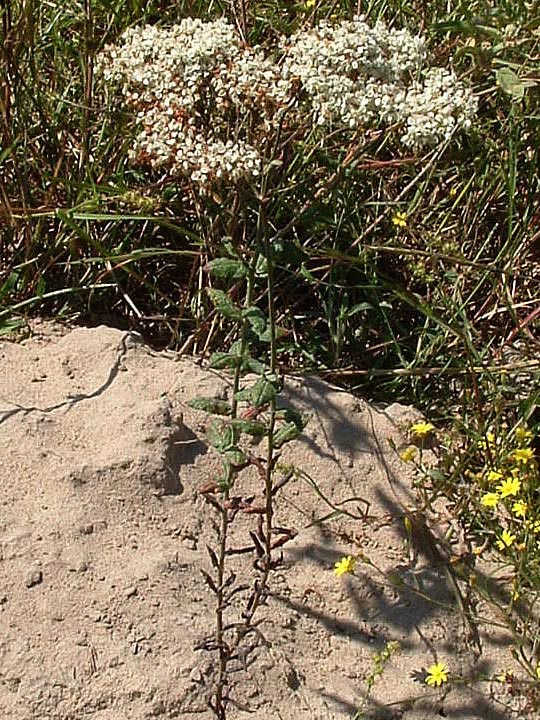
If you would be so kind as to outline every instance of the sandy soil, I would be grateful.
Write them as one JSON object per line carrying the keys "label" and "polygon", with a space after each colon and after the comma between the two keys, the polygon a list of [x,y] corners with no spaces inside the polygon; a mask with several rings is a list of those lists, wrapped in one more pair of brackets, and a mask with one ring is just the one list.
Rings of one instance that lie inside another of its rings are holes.
{"label": "sandy soil", "polygon": [[[205,702],[215,676],[215,654],[206,648],[214,623],[214,599],[199,570],[211,570],[206,544],[215,545],[215,514],[199,490],[215,475],[218,457],[203,441],[207,416],[185,405],[195,395],[227,397],[231,388],[228,376],[203,369],[196,361],[150,350],[137,335],[108,328],[66,330],[42,323],[24,343],[0,343],[0,440],[2,456],[0,479],[0,718],[19,720],[139,720],[150,718],[212,717]],[[445,530],[445,517],[413,518],[413,545],[408,544],[402,518],[415,507],[409,469],[390,446],[405,443],[404,430],[419,414],[398,404],[382,410],[316,379],[287,379],[287,402],[312,417],[303,437],[285,448],[281,460],[303,470],[333,504],[353,499],[341,506],[364,519],[343,516],[317,524],[331,510],[305,478],[292,479],[277,500],[276,525],[296,531],[272,580],[273,594],[259,612],[261,624],[232,665],[231,694],[245,709],[230,707],[230,718],[319,719],[368,718],[449,718],[495,720],[518,717],[517,702],[496,682],[450,683],[433,692],[423,682],[425,668],[437,660],[446,662],[453,678],[487,678],[510,664],[510,638],[486,623],[471,629],[458,611],[454,584],[436,545]],[[399,583],[417,587],[417,593],[391,587],[371,565],[359,563],[355,575],[336,578],[331,569],[343,555],[362,553]],[[366,680],[373,668],[373,655],[394,640],[401,646],[365,700]],[[243,513],[234,525],[232,544],[248,545],[254,517]],[[248,472],[234,490],[242,498],[261,495],[260,478]],[[250,557],[233,555],[230,566],[249,584]],[[239,593],[231,614],[239,613],[247,593]]]}

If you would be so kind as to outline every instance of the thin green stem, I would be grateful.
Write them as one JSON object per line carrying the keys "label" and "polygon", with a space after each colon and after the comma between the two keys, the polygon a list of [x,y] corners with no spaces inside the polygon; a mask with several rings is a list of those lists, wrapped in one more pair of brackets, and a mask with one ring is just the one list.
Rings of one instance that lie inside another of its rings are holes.
{"label": "thin green stem", "polygon": [[[228,666],[231,651],[224,637],[224,599],[224,588],[226,576],[226,564],[228,545],[228,533],[230,522],[228,503],[230,491],[230,487],[228,486],[223,489],[221,496],[221,510],[217,578],[216,609],[216,639],[219,656],[219,665],[216,689],[214,711],[218,720],[225,720],[227,700],[223,693],[227,683]],[[257,252],[254,252],[249,268],[244,306],[249,308],[253,299],[256,264],[259,256]],[[238,405],[237,394],[240,388],[240,383],[242,372],[242,362],[238,362],[235,368],[233,383],[233,395],[231,403],[231,418],[236,419],[238,411]],[[243,358],[247,347],[249,322],[243,319],[240,326],[240,335],[241,347],[240,358]]]}

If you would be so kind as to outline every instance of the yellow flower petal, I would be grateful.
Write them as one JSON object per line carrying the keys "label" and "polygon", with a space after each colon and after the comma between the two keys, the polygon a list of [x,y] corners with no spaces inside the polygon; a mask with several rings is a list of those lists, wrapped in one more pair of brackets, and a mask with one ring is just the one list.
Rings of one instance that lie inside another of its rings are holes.
{"label": "yellow flower petal", "polygon": [[409,446],[400,453],[401,460],[407,463],[414,461],[417,453],[417,448],[414,446]]}
{"label": "yellow flower petal", "polygon": [[352,555],[342,557],[339,561],[335,563],[334,570],[335,576],[339,577],[345,574],[350,574],[354,571],[356,564],[356,560]]}
{"label": "yellow flower petal", "polygon": [[394,216],[392,218],[392,222],[395,226],[400,227],[406,227],[407,225],[407,214],[404,212],[396,212]]}
{"label": "yellow flower petal", "polygon": [[521,487],[521,482],[517,477],[513,477],[504,480],[497,486],[497,490],[502,498],[515,495],[518,493]]}
{"label": "yellow flower petal", "polygon": [[481,500],[481,504],[486,507],[490,507],[492,508],[496,507],[500,499],[500,495],[495,492],[487,492],[482,496]]}
{"label": "yellow flower petal", "polygon": [[514,502],[512,506],[512,510],[514,514],[518,517],[525,517],[527,513],[528,507],[528,503],[522,500],[517,500],[519,501]]}
{"label": "yellow flower petal", "polygon": [[497,541],[497,547],[502,551],[509,547],[515,542],[516,536],[505,530],[504,529],[500,537]]}
{"label": "yellow flower petal", "polygon": [[421,438],[425,438],[431,434],[432,434],[435,428],[431,423],[427,422],[419,422],[412,425],[410,429],[412,433],[415,437]]}
{"label": "yellow flower petal", "polygon": [[439,662],[427,668],[427,674],[425,680],[426,684],[432,687],[439,686],[443,683],[448,682],[448,670],[445,663]]}

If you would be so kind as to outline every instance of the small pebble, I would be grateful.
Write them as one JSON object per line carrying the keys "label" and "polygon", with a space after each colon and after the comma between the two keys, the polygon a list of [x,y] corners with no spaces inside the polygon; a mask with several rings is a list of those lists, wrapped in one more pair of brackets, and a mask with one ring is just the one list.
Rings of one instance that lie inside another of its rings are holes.
{"label": "small pebble", "polygon": [[197,683],[201,683],[203,679],[203,677],[199,669],[197,668],[193,668],[190,673],[189,677],[191,681]]}
{"label": "small pebble", "polygon": [[43,579],[43,574],[41,570],[31,570],[28,574],[25,580],[25,584],[27,588],[31,588],[41,583]]}

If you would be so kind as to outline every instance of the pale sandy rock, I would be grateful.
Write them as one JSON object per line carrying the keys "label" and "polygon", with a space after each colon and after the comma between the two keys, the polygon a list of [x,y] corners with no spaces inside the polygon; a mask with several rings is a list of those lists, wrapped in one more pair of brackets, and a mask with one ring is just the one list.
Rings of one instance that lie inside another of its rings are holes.
{"label": "pale sandy rock", "polygon": [[[215,672],[214,655],[203,647],[213,625],[213,599],[200,576],[200,568],[210,569],[205,544],[215,544],[213,512],[198,491],[213,475],[220,462],[202,439],[206,416],[189,408],[185,402],[197,395],[230,398],[231,381],[226,375],[205,370],[196,361],[150,350],[137,335],[107,328],[65,330],[45,324],[37,327],[36,336],[20,344],[0,343],[0,506],[0,717],[10,720],[140,720],[151,718],[211,717],[204,703]],[[493,673],[509,663],[509,638],[482,629],[484,655],[478,661],[466,639],[466,630],[459,614],[384,584],[373,568],[360,563],[355,577],[336,578],[331,569],[342,555],[364,553],[385,572],[393,572],[430,599],[452,606],[455,601],[442,569],[432,562],[428,547],[407,548],[403,522],[404,513],[414,510],[415,499],[407,469],[393,448],[406,442],[404,431],[420,414],[397,404],[383,410],[315,378],[288,378],[284,400],[311,416],[304,437],[284,449],[280,461],[303,471],[286,485],[276,502],[276,523],[297,533],[283,548],[283,563],[272,580],[273,595],[260,611],[262,643],[237,658],[235,694],[253,713],[231,709],[230,718],[335,720],[353,717],[361,703],[374,652],[393,639],[402,645],[364,707],[365,718],[458,718],[462,720],[501,720],[512,717],[510,705],[489,699],[464,689],[432,693],[423,685],[421,671],[436,658],[446,661],[455,674]],[[235,494],[262,496],[261,478],[251,469],[238,483]],[[239,547],[249,543],[253,517],[241,515],[230,540]],[[351,514],[320,523],[332,510],[324,499]],[[241,578],[247,566],[246,556],[235,556],[230,562]]]}

